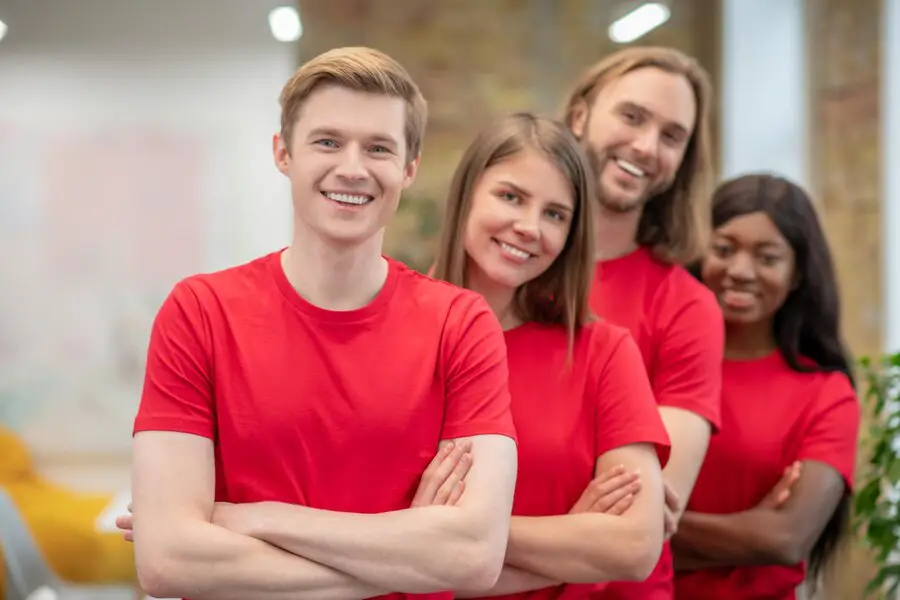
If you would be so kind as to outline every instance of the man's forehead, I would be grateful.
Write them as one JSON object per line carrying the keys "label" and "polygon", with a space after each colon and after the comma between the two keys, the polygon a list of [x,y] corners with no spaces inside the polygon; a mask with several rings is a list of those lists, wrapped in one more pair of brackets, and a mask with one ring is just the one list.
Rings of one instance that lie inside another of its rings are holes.
{"label": "man's forehead", "polygon": [[[646,68],[630,72],[610,82],[598,91],[596,100],[612,106],[631,105],[652,114],[660,119],[674,123],[688,130],[692,129],[696,109],[694,95],[686,78],[682,75],[669,73],[658,69]],[[684,93],[679,94],[679,87]]]}
{"label": "man's forehead", "polygon": [[324,131],[334,134],[372,139],[378,138],[398,142],[402,139],[405,126],[405,107],[403,99],[341,90],[336,94],[313,94],[301,110],[297,127],[306,132]]}

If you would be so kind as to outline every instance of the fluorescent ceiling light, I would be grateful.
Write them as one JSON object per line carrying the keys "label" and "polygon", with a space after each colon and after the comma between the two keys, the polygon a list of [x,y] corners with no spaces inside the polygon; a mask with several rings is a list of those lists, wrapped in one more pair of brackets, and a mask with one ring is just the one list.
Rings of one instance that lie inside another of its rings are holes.
{"label": "fluorescent ceiling light", "polygon": [[299,14],[296,8],[289,6],[283,6],[274,9],[270,12],[268,20],[271,32],[274,38],[281,42],[293,42],[298,40],[302,36],[303,30]]}
{"label": "fluorescent ceiling light", "polygon": [[5,36],[8,30],[8,28],[6,24],[2,21],[0,21],[0,40],[2,40]]}
{"label": "fluorescent ceiling light", "polygon": [[607,31],[612,42],[621,43],[628,43],[638,39],[667,21],[670,16],[670,10],[664,3],[646,3],[612,23]]}

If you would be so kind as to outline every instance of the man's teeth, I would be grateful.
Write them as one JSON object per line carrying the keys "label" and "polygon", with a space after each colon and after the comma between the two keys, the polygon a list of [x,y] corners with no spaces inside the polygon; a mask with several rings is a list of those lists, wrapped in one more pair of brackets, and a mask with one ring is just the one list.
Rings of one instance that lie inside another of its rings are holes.
{"label": "man's teeth", "polygon": [[508,244],[501,242],[500,243],[501,248],[508,253],[519,258],[525,259],[530,258],[531,254]]}
{"label": "man's teeth", "polygon": [[621,159],[617,159],[616,164],[625,171],[634,176],[639,178],[645,175],[644,171],[631,163],[628,162]]}
{"label": "man's teeth", "polygon": [[330,199],[338,202],[357,205],[362,205],[367,203],[371,200],[370,196],[364,195],[355,195],[335,193],[324,193],[325,196]]}

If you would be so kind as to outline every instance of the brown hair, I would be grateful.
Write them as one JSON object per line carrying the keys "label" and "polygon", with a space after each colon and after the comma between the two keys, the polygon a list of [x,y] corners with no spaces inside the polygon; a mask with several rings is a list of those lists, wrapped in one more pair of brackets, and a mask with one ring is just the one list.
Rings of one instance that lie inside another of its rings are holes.
{"label": "brown hair", "polygon": [[584,151],[569,130],[562,123],[526,113],[518,113],[498,120],[482,131],[466,151],[454,174],[448,195],[443,229],[433,276],[466,288],[468,263],[463,241],[464,233],[471,207],[474,189],[482,175],[488,168],[529,148],[542,153],[554,163],[570,182],[575,202],[572,225],[563,250],[549,268],[538,277],[524,284],[517,290],[514,307],[521,320],[565,326],[572,341],[576,330],[589,319],[588,298],[593,272],[594,235],[593,230],[593,180]]}
{"label": "brown hair", "polygon": [[696,124],[688,142],[684,157],[672,183],[667,189],[648,199],[643,209],[635,240],[640,244],[652,247],[658,257],[669,262],[685,265],[701,257],[706,249],[710,233],[709,217],[713,178],[709,126],[709,114],[712,92],[709,76],[696,60],[674,49],[662,47],[629,47],[608,56],[588,69],[577,82],[570,96],[565,113],[565,121],[571,127],[579,111],[590,111],[600,90],[629,72],[650,67],[685,77],[693,90],[697,111]]}
{"label": "brown hair", "polygon": [[302,65],[284,86],[280,95],[281,115],[281,135],[289,152],[294,125],[305,101],[318,86],[329,84],[344,87],[352,90],[400,98],[406,102],[405,138],[407,149],[407,158],[410,162],[419,156],[427,120],[427,104],[419,89],[406,70],[396,61],[382,52],[364,47],[346,47],[331,50],[319,55]]}

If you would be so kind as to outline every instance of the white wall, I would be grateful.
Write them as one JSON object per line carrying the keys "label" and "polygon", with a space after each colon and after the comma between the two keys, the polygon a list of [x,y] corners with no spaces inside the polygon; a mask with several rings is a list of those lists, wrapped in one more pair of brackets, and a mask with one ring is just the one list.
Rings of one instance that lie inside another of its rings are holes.
{"label": "white wall", "polygon": [[900,171],[897,167],[900,163],[900,4],[895,0],[884,0],[882,27],[882,61],[881,65],[883,141],[882,153],[883,225],[883,272],[885,324],[884,338],[885,350],[892,352],[900,352]]}
{"label": "white wall", "polygon": [[805,186],[809,183],[807,149],[807,91],[803,0],[723,0],[722,65],[722,176],[729,178],[752,171],[774,171]]}
{"label": "white wall", "polygon": [[288,242],[290,210],[287,184],[271,163],[271,135],[278,128],[278,93],[296,66],[297,47],[276,42],[268,32],[267,13],[278,0],[158,0],[143,2],[115,0],[2,0],[0,17],[10,28],[0,46],[0,270],[0,422],[22,433],[47,468],[110,456],[128,456],[131,423],[139,395],[147,336],[156,307],[177,279],[194,272],[225,267],[278,248]]}

